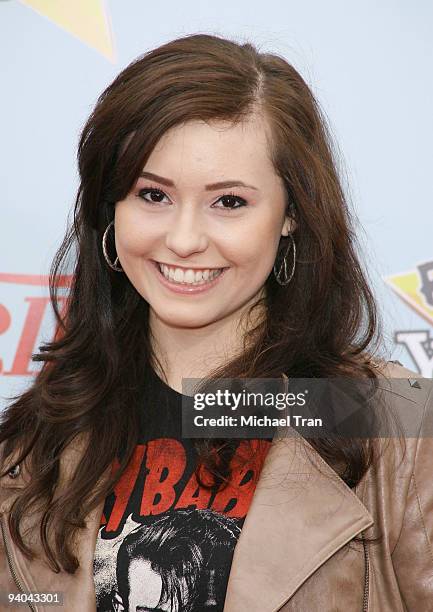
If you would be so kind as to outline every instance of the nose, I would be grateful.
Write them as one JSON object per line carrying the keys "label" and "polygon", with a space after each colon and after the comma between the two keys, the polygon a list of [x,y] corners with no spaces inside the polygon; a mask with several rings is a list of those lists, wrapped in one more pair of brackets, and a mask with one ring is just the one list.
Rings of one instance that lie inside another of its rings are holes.
{"label": "nose", "polygon": [[208,245],[208,239],[204,228],[203,221],[200,217],[199,212],[192,207],[184,206],[178,209],[172,217],[166,230],[166,236],[165,240],[167,248],[174,252],[180,257],[187,257],[192,253],[204,251]]}

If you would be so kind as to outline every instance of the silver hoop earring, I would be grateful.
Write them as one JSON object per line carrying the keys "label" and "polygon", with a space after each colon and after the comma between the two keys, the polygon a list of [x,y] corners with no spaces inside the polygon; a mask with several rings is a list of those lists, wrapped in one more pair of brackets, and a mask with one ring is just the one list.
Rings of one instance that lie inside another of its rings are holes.
{"label": "silver hoop earring", "polygon": [[[291,242],[286,250],[278,271],[277,270],[277,265],[275,262],[273,269],[275,277],[277,281],[281,286],[285,286],[290,282],[293,277],[295,269],[296,261],[296,245],[292,233],[288,233],[289,238],[290,236]],[[293,260],[292,267],[290,275],[287,274],[288,267],[287,256],[293,245]],[[284,272],[283,277],[281,274],[284,267]]]}
{"label": "silver hoop earring", "polygon": [[123,271],[122,267],[118,265],[119,263],[119,259],[117,255],[114,264],[110,260],[107,250],[107,245],[108,233],[111,226],[114,228],[114,219],[108,225],[103,235],[102,242],[102,248],[105,260],[110,267],[111,268],[116,271],[121,272]]}

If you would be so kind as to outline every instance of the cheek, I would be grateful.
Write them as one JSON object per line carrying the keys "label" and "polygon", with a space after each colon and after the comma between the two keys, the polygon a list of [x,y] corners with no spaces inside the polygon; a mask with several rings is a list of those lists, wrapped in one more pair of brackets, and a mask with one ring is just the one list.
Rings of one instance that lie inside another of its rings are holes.
{"label": "cheek", "polygon": [[149,231],[143,232],[138,230],[136,225],[129,230],[124,228],[116,233],[116,249],[118,253],[133,256],[144,256],[151,246],[153,241],[152,236]]}
{"label": "cheek", "polygon": [[274,261],[280,238],[280,233],[276,233],[275,226],[260,225],[253,228],[247,233],[232,239],[229,243],[226,239],[226,256],[229,261],[233,261],[235,265],[243,268],[247,268],[256,275],[260,275],[271,267]]}
{"label": "cheek", "polygon": [[136,214],[132,211],[124,210],[122,214],[116,215],[115,227],[116,227],[115,233],[116,247],[117,252],[121,254],[135,256],[145,255],[156,239],[158,234],[157,227],[150,222],[144,224],[141,216]]}

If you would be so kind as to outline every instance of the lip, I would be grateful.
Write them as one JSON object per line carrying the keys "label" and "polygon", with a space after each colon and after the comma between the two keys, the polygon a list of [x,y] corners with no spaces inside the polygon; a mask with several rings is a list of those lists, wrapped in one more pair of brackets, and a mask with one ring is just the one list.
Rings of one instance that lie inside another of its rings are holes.
{"label": "lip", "polygon": [[193,286],[189,286],[186,284],[176,284],[167,280],[160,270],[157,262],[151,259],[150,263],[162,285],[174,293],[189,295],[203,293],[208,291],[218,284],[221,279],[229,268],[223,268],[222,272],[214,279],[202,285]]}

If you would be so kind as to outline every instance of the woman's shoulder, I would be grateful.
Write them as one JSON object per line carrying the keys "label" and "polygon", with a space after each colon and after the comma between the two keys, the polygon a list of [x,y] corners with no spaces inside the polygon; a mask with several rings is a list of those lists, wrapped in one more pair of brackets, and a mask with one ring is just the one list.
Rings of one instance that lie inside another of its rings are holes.
{"label": "woman's shoulder", "polygon": [[405,367],[399,360],[382,360],[377,358],[372,360],[374,365],[379,369],[381,373],[388,377],[397,378],[412,377],[419,378],[423,378],[420,374],[410,369]]}
{"label": "woman's shoulder", "polygon": [[[377,362],[377,368],[381,403],[379,408],[386,407],[388,419],[377,441],[380,458],[385,468],[382,474],[392,474],[394,483],[396,477],[401,486],[405,481],[407,486],[411,480],[416,480],[421,488],[430,488],[433,500],[433,482],[427,474],[433,464],[433,380],[405,367],[398,361]],[[376,473],[377,477],[381,473],[379,469]],[[397,422],[398,428],[394,427]]]}
{"label": "woman's shoulder", "polygon": [[433,388],[433,379],[422,376],[421,374],[403,366],[398,360],[384,360],[374,359],[372,362],[378,374],[380,388],[405,398],[415,403],[424,405],[430,396]]}

